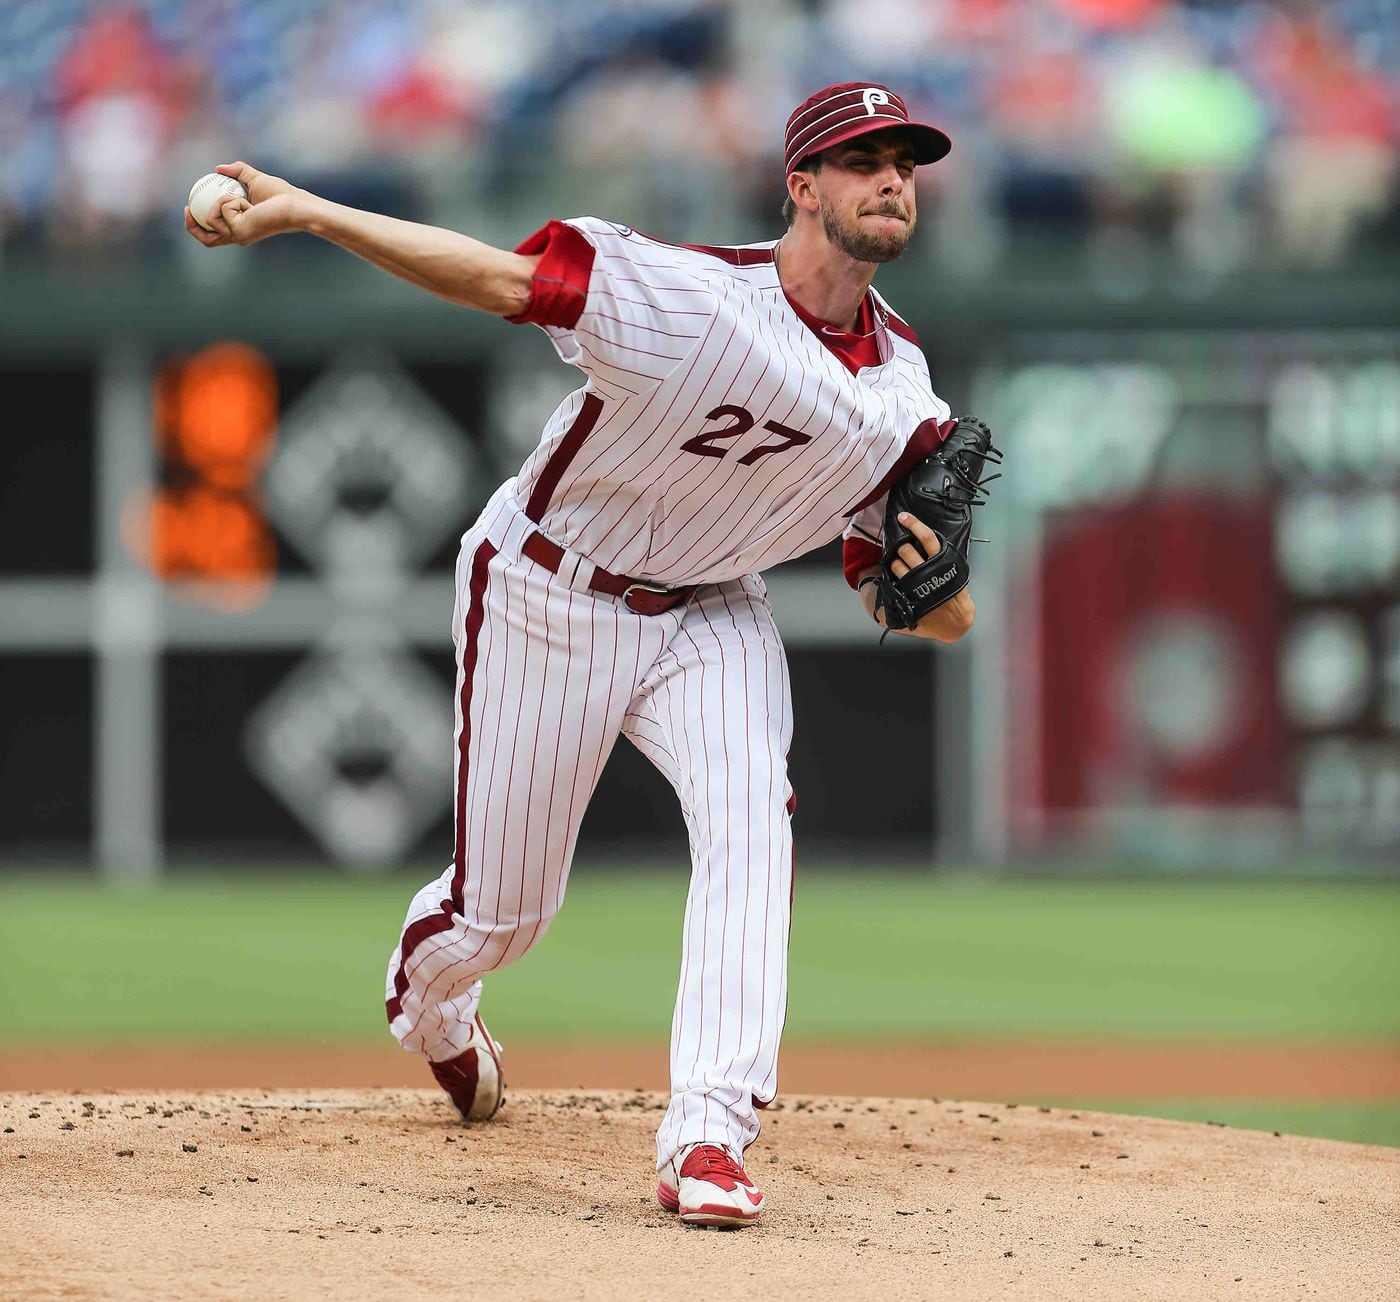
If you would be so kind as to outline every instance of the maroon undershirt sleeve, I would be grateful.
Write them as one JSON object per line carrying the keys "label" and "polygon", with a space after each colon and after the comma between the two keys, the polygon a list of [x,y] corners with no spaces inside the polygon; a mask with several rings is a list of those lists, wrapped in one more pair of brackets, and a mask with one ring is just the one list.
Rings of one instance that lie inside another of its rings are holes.
{"label": "maroon undershirt sleeve", "polygon": [[543,254],[532,279],[530,300],[525,312],[504,318],[511,323],[524,323],[573,329],[584,311],[595,253],[594,248],[582,234],[565,222],[552,220],[521,243],[514,252],[527,256]]}
{"label": "maroon undershirt sleeve", "polygon": [[852,536],[843,540],[842,556],[844,578],[852,589],[857,589],[858,579],[863,571],[879,564],[882,556],[881,547],[863,538]]}

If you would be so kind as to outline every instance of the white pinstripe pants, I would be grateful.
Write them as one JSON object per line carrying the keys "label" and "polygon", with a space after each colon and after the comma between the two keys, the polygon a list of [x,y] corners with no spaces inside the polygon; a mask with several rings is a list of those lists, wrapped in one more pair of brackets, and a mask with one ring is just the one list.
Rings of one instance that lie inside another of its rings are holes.
{"label": "white pinstripe pants", "polygon": [[686,606],[655,616],[637,615],[616,599],[589,593],[579,571],[553,574],[518,554],[530,525],[504,488],[462,542],[454,632],[458,655],[455,783],[456,839],[453,865],[415,896],[389,964],[387,994],[391,1030],[405,1048],[440,1062],[465,1048],[485,975],[518,960],[541,938],[561,905],[579,826],[613,742],[624,732],[666,777],[678,794],[689,832],[692,866],[670,1050],[672,1098],[657,1137],[657,1167],[687,1142],[715,1142],[742,1151],[758,1134],[757,1109],[774,1097],[786,999],[786,964],[792,884],[792,851],[786,757],[793,727],[786,660],[762,582],[755,576],[702,588]]}

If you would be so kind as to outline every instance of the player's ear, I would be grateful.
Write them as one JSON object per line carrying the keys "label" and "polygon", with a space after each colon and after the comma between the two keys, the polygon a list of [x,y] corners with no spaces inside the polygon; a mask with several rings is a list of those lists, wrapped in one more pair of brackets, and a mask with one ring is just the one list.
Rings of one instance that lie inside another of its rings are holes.
{"label": "player's ear", "polygon": [[797,209],[815,213],[819,210],[819,203],[815,186],[815,173],[803,171],[794,171],[787,176],[788,195]]}

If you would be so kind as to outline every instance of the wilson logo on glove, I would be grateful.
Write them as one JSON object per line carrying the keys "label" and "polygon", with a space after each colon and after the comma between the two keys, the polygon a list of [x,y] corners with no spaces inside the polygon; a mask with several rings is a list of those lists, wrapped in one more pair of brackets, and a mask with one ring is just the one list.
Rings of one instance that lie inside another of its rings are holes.
{"label": "wilson logo on glove", "polygon": [[916,587],[911,595],[916,598],[922,597],[951,581],[956,576],[954,572],[949,572]]}
{"label": "wilson logo on glove", "polygon": [[[877,586],[876,613],[883,612],[887,631],[914,628],[926,614],[959,594],[970,580],[969,555],[973,509],[986,503],[986,486],[1000,475],[984,476],[988,463],[1001,464],[1003,454],[993,446],[988,425],[972,417],[961,417],[938,449],[889,490],[884,520],[884,544]],[[906,543],[923,555],[916,538],[899,523],[898,516],[907,511],[937,533],[941,550],[897,578],[891,567]]]}

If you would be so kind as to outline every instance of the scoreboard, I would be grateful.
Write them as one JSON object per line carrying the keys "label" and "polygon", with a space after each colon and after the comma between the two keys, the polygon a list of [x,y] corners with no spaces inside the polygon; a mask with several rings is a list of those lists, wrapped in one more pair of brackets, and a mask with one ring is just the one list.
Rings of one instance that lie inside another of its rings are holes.
{"label": "scoreboard", "polygon": [[1175,842],[1256,862],[1292,853],[1390,858],[1400,851],[1400,334],[1360,331],[1059,333],[1016,337],[976,376],[975,391],[1008,448],[1006,486],[993,536],[1011,538],[1001,684],[983,683],[980,700],[1006,693],[1001,757],[1008,774],[1004,809],[1014,846],[1035,850],[1087,838],[1130,850]]}
{"label": "scoreboard", "polygon": [[1367,844],[1400,848],[1400,352],[1394,339],[1374,347],[1329,351],[1281,362],[1270,377],[1268,415],[1270,466],[1277,500],[1275,542],[1278,567],[1290,617],[1281,651],[1281,684],[1284,707],[1296,749],[1296,798],[1310,838],[1325,841],[1354,837]]}

